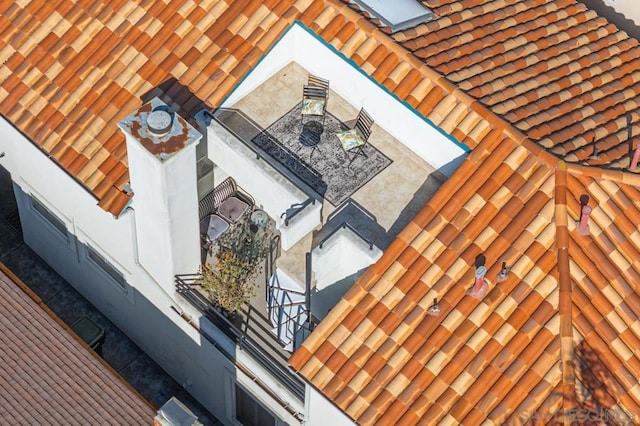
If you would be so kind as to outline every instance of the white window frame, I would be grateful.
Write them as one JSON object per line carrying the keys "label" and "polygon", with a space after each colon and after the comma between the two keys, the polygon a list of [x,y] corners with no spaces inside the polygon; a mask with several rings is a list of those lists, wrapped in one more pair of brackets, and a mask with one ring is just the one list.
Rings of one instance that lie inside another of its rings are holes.
{"label": "white window frame", "polygon": [[[80,243],[82,246],[83,256],[102,277],[125,294],[130,295],[130,286],[127,281],[124,273],[109,260],[109,258],[96,249],[91,245],[85,242],[86,243]],[[104,262],[104,266],[99,263],[100,262]],[[99,259],[95,261],[94,256]],[[106,269],[112,269],[110,271]]]}
{"label": "white window frame", "polygon": [[34,196],[33,194],[29,194],[29,207],[42,222],[57,236],[61,238],[69,244],[69,229],[66,222],[42,201]]}
{"label": "white window frame", "polygon": [[[227,418],[227,422],[235,426],[244,426],[236,417],[236,388],[240,388],[246,394],[257,404],[263,408],[267,412],[275,419],[275,426],[288,426],[288,424],[277,415],[252,392],[238,381],[232,372],[225,368],[225,378],[224,383],[225,395],[229,396],[225,400],[225,413]],[[238,375],[240,372],[236,370]]]}

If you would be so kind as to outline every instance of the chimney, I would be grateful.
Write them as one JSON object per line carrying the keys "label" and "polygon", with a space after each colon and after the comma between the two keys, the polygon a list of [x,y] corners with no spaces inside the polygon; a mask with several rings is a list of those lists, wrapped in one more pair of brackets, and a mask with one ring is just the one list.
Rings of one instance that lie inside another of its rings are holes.
{"label": "chimney", "polygon": [[174,290],[174,278],[175,274],[195,273],[200,265],[200,246],[196,164],[196,146],[202,135],[178,115],[174,113],[160,99],[154,98],[120,122],[119,126],[126,136],[130,181],[134,196],[132,204],[135,211],[135,223],[139,262],[171,295]]}

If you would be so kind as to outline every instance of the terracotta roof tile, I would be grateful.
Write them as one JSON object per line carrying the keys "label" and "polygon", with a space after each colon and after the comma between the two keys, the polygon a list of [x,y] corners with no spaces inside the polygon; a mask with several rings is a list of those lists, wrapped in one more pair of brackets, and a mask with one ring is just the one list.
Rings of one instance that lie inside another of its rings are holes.
{"label": "terracotta roof tile", "polygon": [[[569,167],[566,197],[552,200],[559,184],[550,165],[505,138],[486,137],[405,231],[372,269],[378,272],[364,275],[356,286],[366,288],[367,309],[360,312],[378,328],[350,326],[352,339],[361,339],[373,344],[335,348],[349,358],[354,352],[369,359],[367,377],[377,377],[360,381],[342,377],[337,403],[360,424],[371,424],[397,418],[413,424],[420,420],[480,423],[486,420],[501,423],[519,418],[519,413],[548,412],[550,416],[562,409],[563,398],[556,393],[559,385],[566,389],[572,374],[563,379],[560,368],[561,330],[559,271],[567,271],[576,291],[568,297],[574,313],[569,319],[575,347],[593,339],[606,372],[616,370],[606,393],[620,404],[619,410],[638,413],[638,401],[633,395],[640,359],[636,354],[640,328],[630,329],[637,321],[638,298],[630,283],[636,283],[640,268],[636,261],[640,244],[635,227],[623,210],[633,207],[635,218],[640,207],[635,188],[621,181],[633,179],[625,173],[604,177],[602,172],[582,167]],[[465,293],[473,283],[473,258],[482,251],[487,257],[489,292],[480,303]],[[580,195],[590,195],[592,236],[577,236],[575,222],[579,219]],[[385,392],[399,382],[399,374],[412,385],[390,402]],[[388,312],[384,300],[397,300],[396,293],[408,295],[391,307],[399,312],[398,318],[388,315],[378,323],[379,312]],[[501,260],[512,266],[507,281],[495,283]],[[436,318],[425,314],[434,296],[439,300],[441,314]],[[319,336],[326,336],[339,322],[328,320],[318,325]],[[559,243],[562,233],[556,234],[563,212],[570,241]],[[558,246],[569,246],[569,264],[559,266]],[[317,337],[314,333],[302,345],[304,354],[313,353]],[[335,318],[347,316],[359,304],[340,306]],[[408,321],[412,323],[409,334],[391,326]],[[574,355],[573,368],[580,385],[580,361]],[[296,369],[303,364],[295,353],[290,362]],[[316,377],[305,376],[317,386]],[[594,403],[576,398],[578,404]]]}
{"label": "terracotta roof tile", "polygon": [[[69,170],[98,198],[100,207],[118,215],[131,198],[122,191],[128,179],[125,143],[114,123],[141,104],[140,96],[166,80],[175,79],[211,107],[221,101],[293,22],[301,21],[426,117],[473,149],[464,163],[337,306],[290,361],[322,391],[326,385],[353,419],[373,422],[385,416],[382,407],[408,423],[425,416],[452,421],[506,421],[517,417],[514,410],[559,410],[564,401],[553,394],[562,386],[558,368],[541,378],[535,396],[521,394],[540,374],[525,373],[511,382],[490,364],[501,353],[519,374],[550,346],[557,361],[561,348],[544,333],[559,334],[556,310],[560,277],[567,270],[577,286],[597,278],[595,286],[580,288],[605,321],[628,323],[640,304],[635,295],[640,237],[633,224],[640,221],[638,179],[628,173],[576,167],[568,169],[566,205],[555,203],[557,156],[573,162],[628,168],[628,114],[639,106],[634,62],[639,43],[573,0],[508,1],[504,0],[424,0],[438,16],[430,22],[393,34],[343,0],[249,2],[212,0],[205,6],[186,1],[139,3],[123,0],[106,4],[50,3],[35,0],[1,6],[0,27],[0,113]],[[413,369],[425,364],[446,376],[454,368],[438,350],[468,347],[455,374],[491,374],[495,389],[488,385],[481,391],[492,398],[483,417],[473,406],[480,392],[457,383],[455,393],[441,377],[417,374]],[[488,258],[489,293],[481,303],[465,294],[473,282],[473,259],[483,251]],[[582,192],[597,200],[591,219],[593,234],[586,238],[574,236]],[[618,351],[632,368],[638,363],[624,349],[635,342],[628,333],[611,347],[602,346],[606,368],[613,368],[606,351]],[[399,373],[421,386],[405,394],[395,392]],[[570,263],[558,261],[556,242],[568,241]],[[494,282],[503,260],[513,267],[508,279],[501,283]],[[426,316],[426,310],[436,296],[443,312],[440,317]],[[332,357],[351,360],[363,370],[357,372],[348,361],[343,371]],[[637,136],[639,115],[633,112],[631,134]],[[315,342],[329,341],[319,358]],[[638,402],[631,397],[620,404],[628,409]],[[438,389],[432,398],[419,390]],[[619,321],[601,310],[622,314]],[[374,383],[368,371],[383,375]],[[512,344],[525,357],[509,352]],[[592,159],[593,145],[598,147],[599,156]],[[614,293],[626,303],[616,304]]]}
{"label": "terracotta roof tile", "polygon": [[[62,323],[49,309],[0,263],[0,287],[2,310],[0,318],[3,342],[0,352],[4,373],[0,379],[0,386],[3,390],[0,405],[4,422],[12,424],[22,423],[29,424],[151,424],[154,412],[150,405],[103,362]],[[24,318],[29,318],[28,327]]]}

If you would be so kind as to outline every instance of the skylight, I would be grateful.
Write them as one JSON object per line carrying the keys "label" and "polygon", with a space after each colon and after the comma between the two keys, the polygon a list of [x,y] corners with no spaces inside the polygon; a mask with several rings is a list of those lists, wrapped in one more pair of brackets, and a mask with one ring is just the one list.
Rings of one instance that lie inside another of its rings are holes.
{"label": "skylight", "polygon": [[434,13],[416,0],[350,0],[355,3],[363,10],[367,11],[371,16],[380,20],[383,25],[389,28],[394,32],[409,28],[430,20],[434,17]]}

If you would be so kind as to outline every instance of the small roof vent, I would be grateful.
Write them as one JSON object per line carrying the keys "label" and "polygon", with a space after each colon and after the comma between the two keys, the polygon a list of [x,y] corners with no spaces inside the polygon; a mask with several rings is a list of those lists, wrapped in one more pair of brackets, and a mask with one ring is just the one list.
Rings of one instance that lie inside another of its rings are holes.
{"label": "small roof vent", "polygon": [[161,109],[157,109],[148,114],[147,120],[147,124],[150,132],[157,136],[162,136],[168,133],[172,126],[173,122],[172,116],[167,110]]}
{"label": "small roof vent", "polygon": [[429,9],[425,7],[417,0],[351,0],[351,2],[357,4],[361,10],[368,12],[371,16],[380,20],[381,24],[389,28],[393,32],[399,31],[416,26],[421,23],[429,21],[435,17],[435,14]]}

